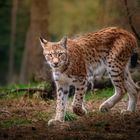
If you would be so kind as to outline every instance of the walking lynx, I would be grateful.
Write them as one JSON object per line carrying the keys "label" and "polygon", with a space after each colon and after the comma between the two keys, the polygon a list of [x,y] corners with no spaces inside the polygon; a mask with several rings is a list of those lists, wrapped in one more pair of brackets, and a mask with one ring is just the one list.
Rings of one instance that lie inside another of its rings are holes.
{"label": "walking lynx", "polygon": [[75,113],[78,115],[83,115],[87,112],[83,102],[84,100],[84,95],[86,91],[88,78],[92,71],[93,75],[97,73],[100,68],[105,68],[108,74],[111,79],[113,86],[114,84],[115,91],[114,95],[104,102],[99,108],[100,112],[105,112],[112,108],[123,96],[126,93],[128,93],[129,99],[127,110],[130,111],[135,111],[137,102],[139,88],[135,84],[132,79],[128,69],[128,66],[130,58],[137,46],[137,42],[134,36],[129,32],[118,27],[109,27],[93,33],[88,33],[74,39],[70,39],[65,37],[58,42],[50,42],[40,37],[40,41],[43,48],[43,53],[46,59],[52,70],[53,77],[56,85],[57,91],[57,97],[56,114],[55,118],[50,120],[48,123],[49,125],[61,122],[63,122],[66,109],[67,99],[70,85],[73,85],[75,88],[75,93],[72,105],[73,111]]}

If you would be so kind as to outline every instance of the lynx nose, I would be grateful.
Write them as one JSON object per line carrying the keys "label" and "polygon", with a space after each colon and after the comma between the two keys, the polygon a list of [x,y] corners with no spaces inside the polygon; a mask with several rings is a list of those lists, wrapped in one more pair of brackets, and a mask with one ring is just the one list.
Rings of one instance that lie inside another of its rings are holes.
{"label": "lynx nose", "polygon": [[58,62],[54,62],[54,66],[57,67],[58,66]]}
{"label": "lynx nose", "polygon": [[59,62],[57,58],[55,58],[54,57],[53,62],[54,67],[57,67],[58,66],[58,62]]}

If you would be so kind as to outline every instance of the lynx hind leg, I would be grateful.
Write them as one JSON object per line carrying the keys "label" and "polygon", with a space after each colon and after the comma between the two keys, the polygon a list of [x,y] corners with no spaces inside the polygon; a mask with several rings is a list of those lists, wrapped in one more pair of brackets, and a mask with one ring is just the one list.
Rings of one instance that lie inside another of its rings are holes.
{"label": "lynx hind leg", "polygon": [[128,68],[125,72],[125,84],[129,98],[128,104],[127,111],[131,111],[132,112],[136,110],[136,108],[138,97],[138,91],[139,89],[136,85],[132,79],[129,70],[128,72]]}
{"label": "lynx hind leg", "polygon": [[87,90],[94,91],[94,86],[95,76],[94,76],[92,68],[90,68],[88,69],[87,80]]}
{"label": "lynx hind leg", "polygon": [[112,70],[110,71],[109,72],[109,76],[110,76],[115,89],[115,92],[113,96],[112,96],[103,103],[101,105],[99,109],[101,112],[106,112],[110,110],[108,109],[110,109],[118,102],[123,98],[124,94],[126,94],[126,90],[124,82],[124,75],[122,71],[120,74],[120,71]]}
{"label": "lynx hind leg", "polygon": [[90,88],[90,91],[94,91],[94,80],[95,82],[94,76],[88,76],[87,89],[88,91]]}
{"label": "lynx hind leg", "polygon": [[75,80],[77,81],[72,83],[75,85],[75,93],[72,104],[72,108],[74,113],[80,116],[84,115],[88,112],[87,111],[84,105],[84,96],[87,88],[86,85],[87,83],[85,79],[80,79],[82,80]]}

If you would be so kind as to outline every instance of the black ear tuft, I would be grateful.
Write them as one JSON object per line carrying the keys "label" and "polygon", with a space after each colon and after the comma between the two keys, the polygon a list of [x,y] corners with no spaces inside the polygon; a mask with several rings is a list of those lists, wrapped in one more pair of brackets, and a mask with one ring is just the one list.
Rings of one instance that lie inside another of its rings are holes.
{"label": "black ear tuft", "polygon": [[40,42],[41,42],[45,44],[47,43],[47,40],[43,39],[45,38],[40,37]]}
{"label": "black ear tuft", "polygon": [[62,47],[66,49],[67,47],[67,36],[65,36],[61,39],[61,43]]}
{"label": "black ear tuft", "polygon": [[46,40],[41,37],[39,39],[42,47],[44,48],[45,44],[47,44],[47,40]]}
{"label": "black ear tuft", "polygon": [[39,38],[41,42],[43,42],[43,38],[41,37]]}

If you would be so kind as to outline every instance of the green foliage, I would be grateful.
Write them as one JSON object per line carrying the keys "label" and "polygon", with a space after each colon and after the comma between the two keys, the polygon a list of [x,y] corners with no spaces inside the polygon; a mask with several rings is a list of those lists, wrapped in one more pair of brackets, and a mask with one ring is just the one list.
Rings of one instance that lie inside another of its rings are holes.
{"label": "green foliage", "polygon": [[[6,120],[4,120],[0,121],[0,127],[5,128],[28,125],[32,124],[34,122],[43,121],[47,123],[47,122],[52,116],[53,113],[54,115],[54,111],[55,110],[50,107],[54,107],[54,100],[48,100],[46,101],[38,100],[31,98],[20,98],[18,97],[23,97],[25,94],[25,92],[18,92],[16,93],[11,93],[4,97],[4,99],[3,101],[0,97],[1,104],[3,102],[5,102],[7,106],[10,106],[9,110],[7,111],[12,113],[11,106],[15,107],[16,106],[17,107],[15,111],[14,110],[15,116],[20,116],[23,111],[23,110],[27,112],[26,117],[25,119],[19,117],[18,119],[13,117],[13,115],[9,116],[12,118],[6,118]],[[97,90],[95,93],[89,92],[85,97],[87,101],[94,100],[103,99],[101,98],[106,98],[112,95],[113,91],[113,89],[111,88],[106,88],[108,89]],[[36,83],[31,83],[27,85],[12,85],[7,88],[10,88],[12,90],[18,88],[24,88],[37,87],[41,88],[49,86],[49,84],[41,83],[40,84]],[[68,111],[65,115],[65,121],[73,121],[78,119],[79,117],[76,115]],[[85,117],[96,117],[94,116],[102,117],[104,114],[97,111],[93,112],[89,112]],[[75,131],[82,130],[86,130],[86,129],[83,123],[79,126],[74,126],[70,128],[73,130],[77,130]],[[95,127],[100,128],[100,127],[104,127],[107,123],[107,122],[102,121],[100,122],[95,123]],[[72,99],[70,97],[70,103]],[[14,104],[15,102],[15,106]],[[18,103],[18,107],[17,105]],[[23,105],[23,109],[22,107]]]}
{"label": "green foliage", "polygon": [[114,94],[112,93],[114,93],[112,88],[105,88],[107,89],[97,90],[95,93],[91,92],[87,93],[85,97],[85,100],[88,101],[94,99],[101,99],[110,97],[110,96]]}
{"label": "green foliage", "polygon": [[[95,31],[100,28],[107,26],[113,26],[117,24],[117,26],[122,24],[123,26],[127,26],[124,19],[125,16],[123,4],[116,0],[110,0],[106,1],[102,0],[95,0],[97,1],[91,0],[60,0],[50,0],[49,3],[49,18],[46,14],[46,19],[48,19],[49,26],[45,28],[49,28],[49,35],[48,35],[52,40],[53,41],[57,40],[63,36],[65,35],[72,36],[83,33],[91,31]],[[0,75],[1,83],[5,84],[7,79],[8,66],[9,56],[10,36],[11,32],[11,17],[12,1],[8,0],[1,0],[0,3],[0,28],[0,64],[1,68],[0,71]],[[27,30],[29,26],[30,19],[31,1],[29,0],[22,0],[18,2],[17,21],[16,25],[17,29],[16,33],[15,52],[14,77],[18,82],[18,77],[20,72],[21,62],[23,54],[26,41]],[[139,1],[137,0],[137,4],[139,7]],[[132,5],[136,2],[133,3]]]}
{"label": "green foliage", "polygon": [[72,113],[68,112],[66,112],[65,117],[65,121],[71,121],[79,119],[78,118],[78,116]]}
{"label": "green foliage", "polygon": [[0,95],[1,100],[3,97],[4,99],[9,98],[7,99],[18,98],[24,96],[26,94],[28,93],[24,91],[19,91],[21,92],[17,91],[15,93],[15,90],[20,89],[28,89],[32,88],[47,89],[49,91],[51,90],[51,86],[50,83],[43,82],[37,83],[39,82],[31,82],[33,83],[25,84],[15,84],[9,85],[0,89],[1,92]]}
{"label": "green foliage", "polygon": [[[8,71],[9,53],[10,42],[11,28],[11,17],[12,5],[12,1],[8,0],[1,0],[0,3],[0,24],[0,61],[0,68],[1,66],[0,73],[0,80],[1,78],[0,84],[3,83],[5,84],[7,79],[6,74],[7,76]],[[26,0],[22,0],[24,1],[18,1],[17,21],[16,26],[16,34],[15,51],[15,60],[14,58],[15,63],[14,66],[15,74],[16,76],[18,72],[19,73],[21,61],[25,44],[26,34],[27,29],[29,24],[29,16],[30,6],[30,2]]]}
{"label": "green foliage", "polygon": [[82,0],[82,1],[75,0],[71,1],[67,0],[62,0],[61,2],[58,0],[54,0],[50,1],[50,9],[53,9],[50,14],[49,21],[49,29],[51,34],[55,34],[55,36],[62,36],[66,34],[67,35],[72,35],[76,33],[78,33],[90,31],[97,28],[97,23],[96,23],[98,15],[98,13],[99,1],[95,1],[91,0],[86,1]]}
{"label": "green foliage", "polygon": [[19,1],[18,7],[17,20],[17,27],[16,40],[15,45],[16,49],[15,56],[15,73],[19,73],[20,72],[20,68],[23,54],[24,51],[23,51],[25,47],[26,36],[29,24],[30,16],[30,0],[26,1],[28,0],[22,0],[24,1]]}
{"label": "green foliage", "polygon": [[0,71],[0,77],[1,81],[0,82],[2,83],[6,82],[6,78],[5,76],[7,72],[8,68],[8,57],[9,57],[8,55],[9,51],[7,50],[9,50],[10,34],[10,14],[11,6],[10,8],[11,2],[12,1],[6,0],[5,1],[1,1],[0,4],[0,20],[1,18],[0,23],[0,68],[1,66]]}
{"label": "green foliage", "polygon": [[16,119],[18,118],[13,119],[15,118],[8,120],[0,121],[0,127],[4,128],[8,128],[18,126],[24,126],[30,124],[31,124],[31,120],[29,120],[20,118]]}
{"label": "green foliage", "polygon": [[[17,89],[21,89],[24,88],[22,89],[27,88],[25,89],[32,88],[39,88],[43,89],[47,88],[49,91],[51,88],[51,87],[50,83],[44,82],[30,82],[27,84],[12,84],[5,87],[5,88],[11,90],[9,89],[13,90]],[[4,89],[4,88],[3,87],[3,89]]]}
{"label": "green foliage", "polygon": [[53,38],[51,39],[56,39],[65,35],[72,35],[79,34],[85,32],[94,31],[104,26],[110,26],[115,23],[120,24],[117,21],[120,15],[120,11],[118,11],[118,7],[119,3],[117,0],[110,1],[112,0],[105,1],[101,0],[92,1],[94,0],[86,0],[88,1],[83,0],[79,1],[80,0],[55,0],[51,0],[49,5],[50,10],[49,23],[49,31]]}
{"label": "green foliage", "polygon": [[46,122],[50,119],[47,118],[50,118],[52,114],[51,114],[47,112],[39,111],[41,112],[35,111],[33,114],[33,118],[32,116],[33,121],[42,121],[42,120]]}

